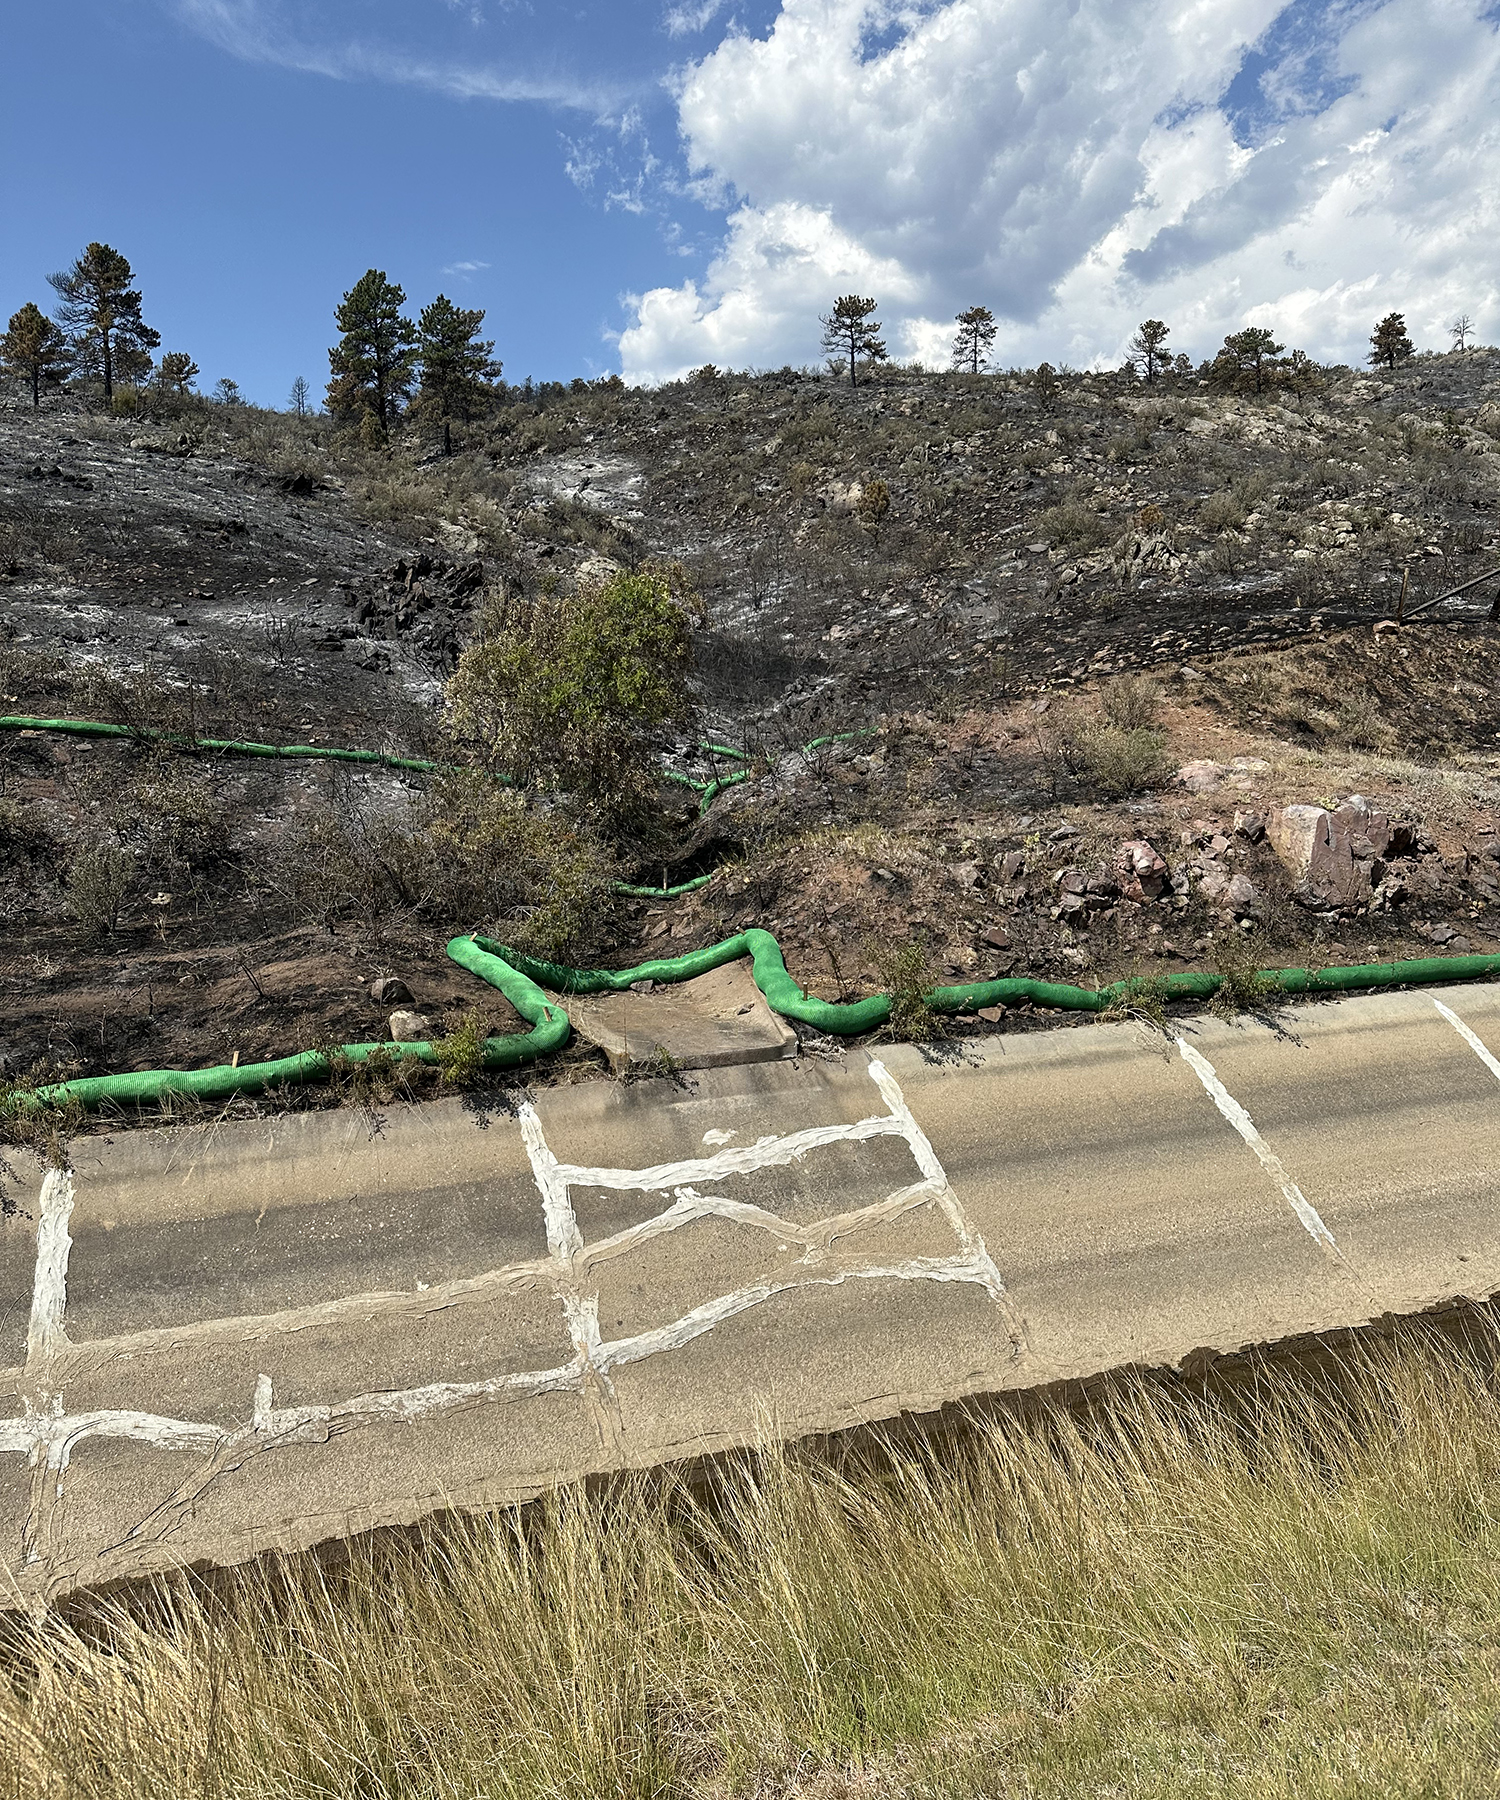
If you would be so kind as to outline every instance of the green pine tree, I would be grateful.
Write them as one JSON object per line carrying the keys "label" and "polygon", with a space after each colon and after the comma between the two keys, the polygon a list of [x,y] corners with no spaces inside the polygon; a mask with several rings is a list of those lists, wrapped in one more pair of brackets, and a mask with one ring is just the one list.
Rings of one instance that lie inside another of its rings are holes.
{"label": "green pine tree", "polygon": [[955,369],[965,369],[976,376],[987,364],[998,330],[993,313],[986,306],[974,305],[955,316],[958,329],[952,346],[951,363]]}
{"label": "green pine tree", "polygon": [[56,318],[68,335],[76,366],[101,378],[106,406],[112,402],[115,378],[138,379],[150,370],[150,352],[160,344],[160,335],[141,320],[142,293],[131,285],[135,277],[127,259],[109,246],[93,241],[69,269],[47,277],[59,297]]}
{"label": "green pine tree", "polygon": [[866,367],[888,359],[887,347],[879,335],[881,323],[872,317],[879,303],[874,299],[851,294],[839,297],[831,314],[819,317],[823,328],[822,349],[838,367],[847,362],[851,385],[857,385],[859,368],[862,362]]}
{"label": "green pine tree", "polygon": [[421,362],[420,409],[427,418],[442,425],[445,454],[452,455],[451,422],[469,422],[493,396],[493,385],[501,376],[501,365],[492,360],[493,342],[478,339],[485,311],[460,309],[441,294],[421,312],[418,330],[418,352]]}
{"label": "green pine tree", "polygon": [[328,412],[340,423],[357,423],[366,413],[375,420],[380,440],[385,440],[412,388],[415,377],[417,333],[401,310],[405,303],[405,293],[379,270],[370,269],[344,297],[335,317],[342,339],[329,353],[331,376],[327,391]]}
{"label": "green pine tree", "polygon": [[1273,333],[1268,329],[1251,327],[1225,337],[1223,347],[1215,358],[1210,370],[1210,377],[1217,385],[1240,391],[1251,388],[1258,396],[1275,373],[1275,359],[1282,355],[1284,346],[1275,341]]}
{"label": "green pine tree", "polygon": [[1415,346],[1408,334],[1403,314],[1393,312],[1380,321],[1370,339],[1372,347],[1367,360],[1374,365],[1384,364],[1393,369],[1401,362],[1415,355]]}
{"label": "green pine tree", "polygon": [[0,340],[0,366],[30,387],[34,410],[39,407],[42,388],[57,385],[69,371],[70,363],[65,335],[34,303],[29,302],[9,319],[8,329]]}

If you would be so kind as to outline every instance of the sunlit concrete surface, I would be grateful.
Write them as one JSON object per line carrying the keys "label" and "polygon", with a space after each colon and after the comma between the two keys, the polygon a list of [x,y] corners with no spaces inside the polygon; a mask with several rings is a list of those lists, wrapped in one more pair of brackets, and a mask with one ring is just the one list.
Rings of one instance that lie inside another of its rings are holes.
{"label": "sunlit concrete surface", "polygon": [[703,1070],[688,1080],[545,1090],[510,1114],[453,1102],[79,1139],[69,1174],[12,1164],[0,1249],[0,1576],[18,1601],[186,1562],[230,1561],[460,1507],[516,1501],[578,1476],[931,1409],[951,1400],[1264,1343],[1500,1291],[1500,988],[1476,986],[1285,1009],[1273,1020],[1177,1022],[1169,1035],[1118,1025],[985,1040],[981,1045]]}

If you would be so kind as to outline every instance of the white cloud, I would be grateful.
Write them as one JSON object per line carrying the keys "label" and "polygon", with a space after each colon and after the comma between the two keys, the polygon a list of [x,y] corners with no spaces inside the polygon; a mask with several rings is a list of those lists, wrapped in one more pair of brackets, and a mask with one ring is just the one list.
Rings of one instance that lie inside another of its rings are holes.
{"label": "white cloud", "polygon": [[[371,79],[426,88],[455,98],[542,102],[604,115],[617,106],[627,90],[614,84],[581,80],[564,73],[523,71],[460,59],[433,58],[399,48],[377,36],[362,37],[319,22],[318,10],[298,4],[298,0],[165,0],[181,22],[234,56],[343,80]],[[447,2],[477,26],[483,23],[482,9],[455,0]]]}
{"label": "white cloud", "polygon": [[455,262],[440,269],[439,273],[443,275],[467,275],[489,269],[491,265],[487,261],[473,260],[464,260]]}
{"label": "white cloud", "polygon": [[[702,280],[635,296],[620,351],[628,377],[660,380],[703,361],[761,364],[808,361],[817,351],[816,315],[846,286],[880,296],[893,350],[943,360],[955,310],[980,300],[1002,315],[1001,360],[1115,361],[1140,317],[1166,317],[1179,344],[1201,357],[1251,317],[1319,355],[1357,357],[1379,312],[1405,310],[1419,342],[1440,343],[1446,318],[1467,309],[1491,340],[1500,334],[1500,36],[1470,0],[1232,0],[963,0],[787,0],[767,37],[732,36],[681,76],[677,104],[688,160],[702,195],[725,204],[728,235]],[[1268,59],[1258,92],[1223,103],[1248,51],[1259,43]]]}
{"label": "white cloud", "polygon": [[663,28],[670,37],[678,37],[695,34],[702,31],[724,10],[727,0],[686,0],[687,3],[670,5],[663,17]]}

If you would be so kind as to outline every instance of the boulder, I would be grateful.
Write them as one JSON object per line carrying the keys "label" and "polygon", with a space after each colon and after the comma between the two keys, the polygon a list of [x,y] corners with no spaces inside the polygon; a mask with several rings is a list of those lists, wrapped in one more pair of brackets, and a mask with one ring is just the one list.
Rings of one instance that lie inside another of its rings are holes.
{"label": "boulder", "polygon": [[1384,872],[1382,858],[1389,852],[1395,834],[1387,817],[1362,796],[1352,795],[1333,811],[1317,805],[1294,805],[1283,808],[1271,821],[1270,836],[1274,847],[1294,878],[1296,898],[1303,904],[1322,910],[1348,910],[1367,904]]}
{"label": "boulder", "polygon": [[379,1005],[398,1007],[411,1005],[414,997],[406,984],[398,978],[386,977],[373,981],[370,992],[372,1000]]}
{"label": "boulder", "polygon": [[430,1042],[437,1034],[432,1023],[425,1015],[409,1010],[397,1010],[390,1015],[389,1028],[391,1039],[399,1043],[415,1043]]}

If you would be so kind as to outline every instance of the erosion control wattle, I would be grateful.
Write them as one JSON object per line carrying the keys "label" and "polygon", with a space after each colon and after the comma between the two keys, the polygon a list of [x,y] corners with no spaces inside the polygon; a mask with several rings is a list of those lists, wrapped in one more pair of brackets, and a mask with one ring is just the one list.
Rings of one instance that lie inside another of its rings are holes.
{"label": "erosion control wattle", "polygon": [[[855,1035],[881,1026],[891,1018],[892,996],[883,994],[840,1004],[808,996],[788,973],[776,938],[754,927],[720,943],[671,959],[654,959],[627,970],[583,970],[539,960],[478,935],[454,938],[447,946],[449,958],[501,991],[532,1028],[528,1033],[491,1037],[484,1046],[485,1067],[513,1068],[565,1047],[571,1031],[566,1013],[543,990],[580,995],[621,991],[642,980],[669,983],[690,979],[748,955],[757,986],[773,1011],[826,1034]],[[213,1101],[329,1077],[330,1057],[313,1050],[263,1063],[189,1071],[164,1070],[81,1078],[10,1097],[11,1109],[77,1103],[87,1108],[155,1102],[172,1093]],[[1146,991],[1156,998],[1208,1000],[1220,989],[1224,977],[1207,973],[1180,973],[1163,977],[1120,981],[1096,990],[1022,977],[934,988],[924,999],[935,1012],[953,1014],[988,1006],[1028,1003],[1039,1007],[1099,1013]],[[1473,955],[1310,970],[1298,968],[1264,972],[1268,985],[1290,996],[1479,979],[1500,974],[1500,955]],[[377,1054],[440,1065],[441,1055],[434,1043],[352,1044],[332,1054],[353,1064]]]}
{"label": "erosion control wattle", "polygon": [[[674,958],[654,959],[625,970],[583,970],[538,959],[478,935],[454,937],[447,945],[448,957],[502,993],[532,1030],[485,1040],[484,1067],[518,1067],[566,1046],[570,1021],[546,992],[581,995],[623,991],[640,981],[671,983],[692,979],[739,958],[750,957],[756,985],[774,1012],[823,1033],[848,1037],[878,1028],[890,1020],[894,998],[883,993],[852,1002],[829,1002],[806,994],[789,974],[775,936],[753,927],[721,942]],[[12,1111],[73,1102],[88,1108],[156,1102],[173,1093],[213,1102],[330,1077],[334,1059],[357,1064],[377,1055],[441,1065],[440,1049],[432,1043],[351,1044],[329,1054],[310,1050],[259,1064],[135,1072],[76,1079],[6,1096],[2,1105]],[[1223,987],[1225,977],[1204,971],[1123,980],[1095,989],[1020,976],[936,988],[924,996],[925,1004],[940,1015],[1027,1003],[1042,1008],[1099,1013],[1136,999],[1208,1001]],[[1481,979],[1500,975],[1500,955],[1466,955],[1325,968],[1292,968],[1260,972],[1268,993],[1289,997]],[[0,727],[161,741],[185,750],[290,758],[325,758],[431,772],[441,765],[377,752],[192,739],[97,722],[4,716]],[[704,811],[721,789],[747,778],[747,767],[708,782],[674,774],[672,778],[700,792]],[[714,879],[709,873],[669,889],[620,885],[620,892],[662,898],[691,891]],[[806,750],[864,735],[854,732],[814,740]],[[747,762],[743,753],[708,744],[702,748]]]}

